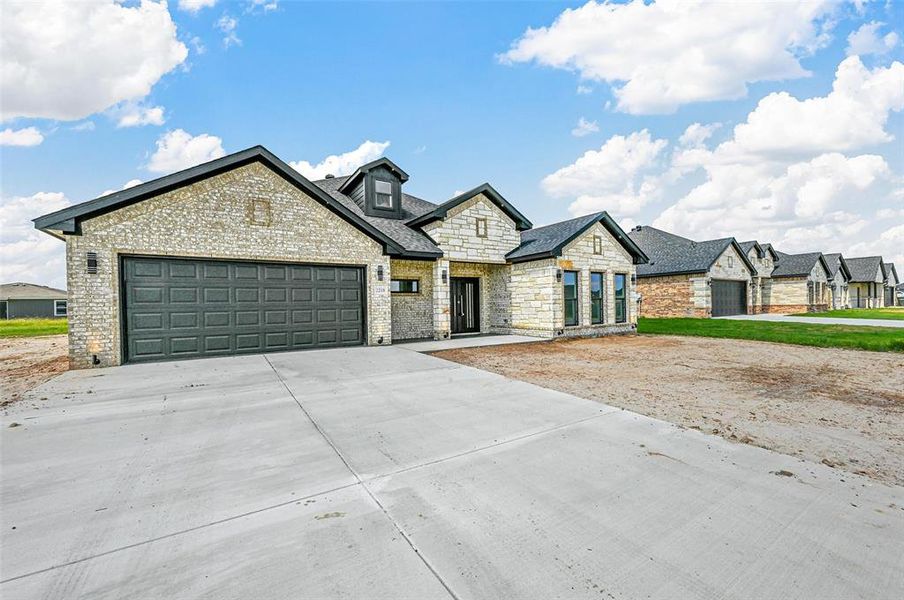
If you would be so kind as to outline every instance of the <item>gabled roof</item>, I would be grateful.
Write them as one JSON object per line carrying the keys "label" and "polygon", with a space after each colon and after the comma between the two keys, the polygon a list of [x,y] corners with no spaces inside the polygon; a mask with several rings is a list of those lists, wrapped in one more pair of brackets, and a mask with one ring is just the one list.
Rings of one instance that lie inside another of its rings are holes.
{"label": "gabled roof", "polygon": [[312,182],[351,211],[390,237],[404,249],[404,256],[426,258],[442,256],[442,251],[429,237],[419,230],[406,225],[405,220],[434,210],[436,205],[425,200],[403,193],[401,203],[403,219],[395,219],[370,216],[366,215],[360,206],[350,197],[338,191],[350,177],[337,177]]}
{"label": "gabled roof", "polygon": [[513,206],[487,182],[477,187],[461,194],[439,205],[432,211],[407,222],[410,227],[420,227],[436,220],[444,219],[450,210],[480,194],[484,195],[514,221],[517,230],[522,231],[530,229],[532,225],[530,221]]}
{"label": "gabled roof", "polygon": [[898,276],[894,263],[883,263],[884,270],[887,278],[889,280],[891,275],[894,275],[895,285],[901,282]]}
{"label": "gabled roof", "polygon": [[733,246],[752,275],[757,271],[747,258],[746,253],[733,237],[698,242],[649,226],[637,226],[627,234],[642,250],[649,258],[649,263],[637,267],[637,277],[646,277],[700,273],[706,273],[728,247]]}
{"label": "gabled roof", "polygon": [[387,254],[404,254],[404,249],[390,237],[342,203],[332,197],[262,146],[254,147],[111,194],[33,219],[36,228],[49,233],[78,234],[81,221],[136,203],[248,164],[260,161],[292,184],[348,222],[383,245]]}
{"label": "gabled roof", "polygon": [[795,277],[805,277],[809,275],[817,263],[821,264],[825,270],[827,274],[831,272],[823,255],[819,252],[796,254],[789,254],[778,252],[779,257],[771,276],[772,278]]}
{"label": "gabled roof", "polygon": [[67,298],[67,291],[46,286],[22,282],[15,282],[0,285],[0,301],[13,300],[54,300]]}
{"label": "gabled roof", "polygon": [[506,258],[512,262],[522,262],[560,256],[565,247],[571,242],[579,237],[597,223],[601,223],[609,232],[631,255],[634,264],[642,264],[646,262],[647,258],[643,251],[633,242],[605,211],[584,216],[521,232],[521,245],[507,254]]}
{"label": "gabled roof", "polygon": [[353,186],[363,175],[377,167],[385,167],[395,174],[403,184],[409,179],[409,175],[388,158],[383,157],[360,166],[352,175],[347,178],[339,188],[340,193],[344,193],[353,187]]}
{"label": "gabled roof", "polygon": [[749,250],[753,247],[757,248],[757,255],[760,259],[764,258],[765,254],[768,253],[771,255],[773,261],[777,260],[778,256],[770,244],[760,244],[755,240],[750,240],[752,241],[739,242],[739,246],[743,249],[745,253],[749,253]]}
{"label": "gabled roof", "polygon": [[873,256],[869,257],[864,257],[850,258],[846,259],[851,275],[851,282],[874,282],[876,277],[877,272],[881,272],[884,280],[886,277],[883,262],[881,256]]}
{"label": "gabled roof", "polygon": [[851,277],[851,274],[846,261],[841,253],[831,253],[823,255],[829,268],[829,279],[834,278],[839,268],[842,270],[845,281],[849,281]]}

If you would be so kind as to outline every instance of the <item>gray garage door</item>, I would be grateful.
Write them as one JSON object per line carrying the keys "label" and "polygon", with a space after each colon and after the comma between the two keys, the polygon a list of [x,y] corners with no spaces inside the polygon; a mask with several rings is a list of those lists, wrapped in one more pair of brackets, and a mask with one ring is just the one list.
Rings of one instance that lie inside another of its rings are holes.
{"label": "gray garage door", "polygon": [[349,267],[128,257],[123,259],[125,359],[130,362],[355,345],[364,344],[363,271],[358,267]]}
{"label": "gray garage door", "polygon": [[747,313],[747,298],[746,300],[747,287],[746,282],[740,281],[716,280],[712,280],[711,284],[712,300],[712,316],[727,316]]}

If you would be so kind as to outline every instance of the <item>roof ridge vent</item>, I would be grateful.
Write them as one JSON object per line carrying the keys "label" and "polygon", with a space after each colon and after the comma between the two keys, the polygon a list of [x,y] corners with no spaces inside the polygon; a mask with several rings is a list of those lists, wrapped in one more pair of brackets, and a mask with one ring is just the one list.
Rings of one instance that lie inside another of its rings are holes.
{"label": "roof ridge vent", "polygon": [[335,175],[330,173],[325,175],[325,179],[334,179],[335,177]]}

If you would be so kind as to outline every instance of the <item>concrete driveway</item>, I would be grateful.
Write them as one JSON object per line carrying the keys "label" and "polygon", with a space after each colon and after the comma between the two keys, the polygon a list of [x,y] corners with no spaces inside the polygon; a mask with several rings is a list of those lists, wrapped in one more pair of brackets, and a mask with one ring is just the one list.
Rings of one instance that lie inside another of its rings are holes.
{"label": "concrete driveway", "polygon": [[739,444],[400,348],[361,348],[142,365],[68,373],[37,389],[40,410],[21,402],[2,419],[2,542],[0,595],[6,598],[543,598],[892,598],[904,595],[904,490],[761,449]]}
{"label": "concrete driveway", "polygon": [[900,320],[886,319],[871,319],[849,318],[825,317],[810,317],[775,314],[755,314],[753,315],[735,315],[723,317],[715,317],[719,319],[736,320],[771,321],[776,322],[790,322],[805,323],[823,325],[837,325],[856,326],[879,327],[904,328],[904,321]]}

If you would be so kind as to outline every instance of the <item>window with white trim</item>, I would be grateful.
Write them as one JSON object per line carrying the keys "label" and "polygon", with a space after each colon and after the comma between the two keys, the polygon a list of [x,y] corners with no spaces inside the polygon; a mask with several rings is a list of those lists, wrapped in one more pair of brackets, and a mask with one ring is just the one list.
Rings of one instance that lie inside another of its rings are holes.
{"label": "window with white trim", "polygon": [[61,316],[67,316],[67,300],[54,300],[54,316],[60,317]]}
{"label": "window with white trim", "polygon": [[390,209],[393,207],[392,188],[392,184],[386,181],[376,180],[374,182],[374,207]]}

